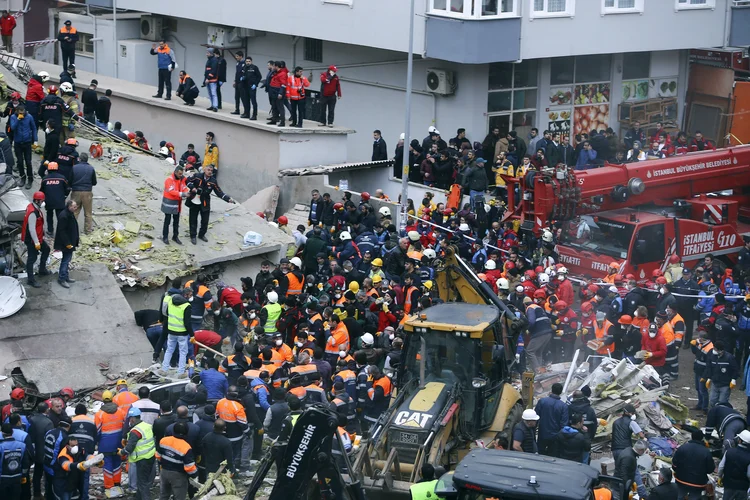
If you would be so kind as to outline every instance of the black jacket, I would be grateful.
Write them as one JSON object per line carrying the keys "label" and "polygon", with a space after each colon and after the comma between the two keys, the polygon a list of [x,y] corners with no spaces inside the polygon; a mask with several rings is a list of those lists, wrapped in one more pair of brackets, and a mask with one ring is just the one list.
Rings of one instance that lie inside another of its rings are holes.
{"label": "black jacket", "polygon": [[258,67],[253,64],[243,66],[241,78],[242,79],[242,83],[245,87],[250,88],[255,85],[256,87],[260,83],[263,77]]}
{"label": "black jacket", "polygon": [[65,208],[58,217],[58,223],[55,235],[54,244],[54,250],[66,250],[69,245],[72,246],[71,250],[75,250],[79,243],[79,230],[78,223],[73,212]]}
{"label": "black jacket", "polygon": [[51,171],[42,179],[40,187],[40,191],[45,194],[45,203],[47,208],[59,210],[65,208],[65,202],[67,197],[71,190],[68,181],[65,176],[57,171]]}
{"label": "black jacket", "polygon": [[591,406],[589,399],[583,396],[582,398],[573,400],[569,403],[569,407],[568,414],[571,415],[575,413],[582,415],[584,426],[588,429],[587,434],[592,440],[595,436],[598,425],[598,421],[595,410]]}
{"label": "black jacket", "polygon": [[34,414],[29,417],[30,427],[29,434],[32,438],[34,443],[34,447],[36,451],[35,456],[35,463],[39,464],[43,463],[44,455],[44,440],[46,433],[54,428],[52,420],[47,416],[43,414]]}
{"label": "black jacket", "polygon": [[677,500],[679,496],[678,487],[676,483],[669,482],[671,483],[664,483],[657,486],[651,490],[648,496],[648,500]]}
{"label": "black jacket", "polygon": [[71,189],[75,191],[92,191],[92,187],[96,185],[97,183],[96,173],[94,169],[90,164],[81,162],[73,166],[71,184]]}
{"label": "black jacket", "polygon": [[621,451],[617,459],[616,459],[614,476],[620,479],[624,482],[635,480],[635,474],[637,467],[637,460],[638,456],[631,446]]}
{"label": "black jacket", "polygon": [[387,160],[388,158],[387,150],[387,146],[385,141],[382,137],[377,141],[373,141],[373,151],[371,160],[376,161]]}
{"label": "black jacket", "polygon": [[[177,95],[184,98],[194,98],[199,94],[199,90],[192,77],[188,76],[178,85],[176,92]],[[195,155],[198,159],[199,155]]]}
{"label": "black jacket", "polygon": [[5,132],[0,132],[0,162],[5,163],[6,165],[6,173],[12,173],[12,169],[15,165],[15,160],[12,145],[10,140]]}
{"label": "black jacket", "polygon": [[557,143],[557,146],[554,142],[550,142],[546,147],[545,154],[549,166],[553,167],[562,162],[563,158],[562,145]]}
{"label": "black jacket", "polygon": [[217,62],[218,69],[218,73],[219,77],[218,78],[219,82],[226,82],[227,66],[227,61],[220,55]]}
{"label": "black jacket", "polygon": [[623,300],[623,314],[633,316],[636,310],[640,306],[646,306],[648,302],[645,291],[638,287],[636,287],[627,293]]}
{"label": "black jacket", "polygon": [[81,101],[83,105],[83,115],[94,115],[96,111],[96,108],[98,100],[98,95],[95,89],[88,88],[82,91]]}
{"label": "black jacket", "polygon": [[227,437],[222,434],[212,432],[204,436],[201,444],[202,454],[201,462],[206,469],[207,473],[215,472],[219,469],[221,462],[227,460],[227,468],[233,473],[237,470],[234,461],[234,457],[231,443]]}
{"label": "black jacket", "polygon": [[95,111],[96,120],[107,124],[110,120],[111,101],[109,97],[105,96],[100,96],[96,104]]}
{"label": "black jacket", "polygon": [[479,166],[473,166],[466,176],[464,188],[468,190],[482,192],[486,190],[488,185],[487,175],[484,168],[480,168]]}
{"label": "black jacket", "polygon": [[[199,173],[188,180],[186,184],[191,191],[184,204],[189,207],[196,204],[192,202],[197,196],[200,201],[201,211],[210,211],[210,204],[212,192],[224,201],[227,202],[231,199],[230,196],[224,193],[219,186],[216,179],[213,175],[207,178],[204,173]],[[198,191],[195,193],[191,192],[194,188]]]}
{"label": "black jacket", "polygon": [[582,462],[585,453],[591,450],[591,440],[588,435],[572,427],[566,426],[555,436],[555,440],[556,456],[563,459],[579,462]]}
{"label": "black jacket", "polygon": [[69,112],[69,107],[59,96],[48,93],[40,103],[40,108],[39,115],[41,124],[44,126],[48,120],[52,120],[55,124],[56,129],[60,129],[62,125],[63,114]]}
{"label": "black jacket", "polygon": [[60,148],[59,139],[59,129],[53,129],[45,135],[45,140],[44,151],[43,155],[42,160],[50,161],[55,161],[57,157],[58,152]]}
{"label": "black jacket", "polygon": [[672,462],[675,480],[681,483],[701,486],[707,484],[708,480],[707,476],[714,471],[715,466],[710,449],[706,447],[702,441],[695,441],[691,440],[678,448],[674,453]]}
{"label": "black jacket", "polygon": [[166,415],[162,415],[158,418],[157,418],[152,427],[152,429],[154,436],[154,440],[156,444],[157,451],[161,452],[160,447],[160,442],[162,438],[166,436],[166,431],[169,426],[173,424],[177,421],[177,417],[175,413],[171,413]]}

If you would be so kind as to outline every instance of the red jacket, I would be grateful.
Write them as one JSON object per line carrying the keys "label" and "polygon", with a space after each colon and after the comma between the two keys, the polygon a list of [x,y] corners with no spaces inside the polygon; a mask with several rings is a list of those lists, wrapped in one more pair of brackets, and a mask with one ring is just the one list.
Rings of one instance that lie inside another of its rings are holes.
{"label": "red jacket", "polygon": [[648,333],[642,334],[642,350],[643,350],[653,353],[652,357],[646,360],[646,363],[655,367],[660,367],[665,365],[665,360],[667,351],[665,337],[659,334],[653,339],[649,337]]}
{"label": "red jacket", "polygon": [[342,96],[340,84],[339,77],[335,74],[331,77],[329,72],[325,72],[320,74],[321,85],[321,91],[323,96],[328,97],[336,95],[340,98]]}
{"label": "red jacket", "polygon": [[14,16],[11,15],[7,16],[0,17],[0,35],[4,36],[8,36],[12,35],[13,31],[16,26],[16,20]]}
{"label": "red jacket", "polygon": [[44,88],[42,83],[34,78],[31,78],[28,84],[27,88],[26,101],[41,102],[44,98]]}
{"label": "red jacket", "polygon": [[289,77],[289,72],[287,68],[282,68],[274,74],[271,79],[270,86],[275,88],[279,88],[286,87],[288,83]]}
{"label": "red jacket", "polygon": [[562,281],[558,281],[558,289],[556,293],[558,299],[564,301],[570,306],[574,304],[575,298],[575,294],[571,283],[569,279],[566,279]]}

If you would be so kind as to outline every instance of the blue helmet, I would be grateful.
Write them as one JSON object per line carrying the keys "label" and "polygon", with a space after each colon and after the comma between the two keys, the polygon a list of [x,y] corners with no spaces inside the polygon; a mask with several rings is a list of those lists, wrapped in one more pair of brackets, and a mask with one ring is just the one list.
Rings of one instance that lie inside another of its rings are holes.
{"label": "blue helmet", "polygon": [[131,406],[131,407],[128,412],[127,415],[128,418],[133,417],[141,417],[141,410],[138,408]]}

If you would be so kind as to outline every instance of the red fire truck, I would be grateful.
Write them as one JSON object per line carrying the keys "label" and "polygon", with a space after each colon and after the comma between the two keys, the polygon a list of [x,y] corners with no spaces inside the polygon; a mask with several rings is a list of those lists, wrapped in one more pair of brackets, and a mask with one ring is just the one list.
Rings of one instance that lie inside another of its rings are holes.
{"label": "red fire truck", "polygon": [[529,177],[518,179],[505,177],[508,184],[509,206],[516,206],[514,187],[518,186],[520,202],[515,210],[506,214],[506,219],[520,219],[522,231],[529,231],[538,236],[554,222],[563,223],[556,249],[560,260],[572,273],[593,277],[602,277],[612,262],[618,262],[622,274],[632,273],[640,280],[646,280],[656,268],[665,268],[671,255],[677,255],[691,266],[708,253],[727,261],[732,261],[743,244],[743,235],[750,235],[750,145],[618,165],[607,164],[598,168],[578,172],[562,165],[538,172],[529,183]]}

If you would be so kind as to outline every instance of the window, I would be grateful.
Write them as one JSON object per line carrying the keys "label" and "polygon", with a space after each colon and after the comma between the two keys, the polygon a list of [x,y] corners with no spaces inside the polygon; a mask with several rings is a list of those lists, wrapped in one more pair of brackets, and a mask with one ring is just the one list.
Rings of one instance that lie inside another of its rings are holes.
{"label": "window", "polygon": [[716,0],[675,0],[675,9],[678,10],[703,9],[714,9],[715,7]]}
{"label": "window", "polygon": [[577,56],[575,63],[575,83],[581,83],[607,81],[611,80],[611,56],[608,54]]}
{"label": "window", "polygon": [[76,52],[77,54],[94,56],[94,49],[93,34],[83,33],[79,31],[78,34],[79,38],[76,44]]}
{"label": "window", "polygon": [[645,79],[649,78],[650,70],[650,64],[651,52],[641,52],[639,53],[628,53],[624,54],[623,62],[622,77],[623,80]]}
{"label": "window", "polygon": [[535,18],[552,17],[573,17],[575,10],[575,0],[530,0],[531,6],[530,16],[533,20]]}
{"label": "window", "polygon": [[430,0],[429,5],[429,13],[434,15],[463,18],[476,19],[484,19],[510,17],[518,17],[520,14],[518,10],[520,0]]}
{"label": "window", "polygon": [[655,224],[643,227],[637,232],[633,246],[632,253],[632,264],[643,264],[663,261],[665,257],[664,238],[664,224]]}
{"label": "window", "polygon": [[304,59],[307,61],[322,63],[323,61],[323,45],[322,40],[315,39],[309,38],[305,38],[304,43]]}
{"label": "window", "polygon": [[502,137],[510,130],[517,130],[520,135],[527,132],[532,127],[536,117],[536,109],[538,94],[538,65],[536,60],[529,60],[519,63],[499,63],[491,64],[489,70],[489,88],[487,109],[490,129],[496,126],[500,128]]}
{"label": "window", "polygon": [[602,14],[614,14],[637,13],[642,13],[644,10],[644,0],[602,0]]}
{"label": "window", "polygon": [[575,56],[570,56],[566,57],[559,57],[551,59],[551,85],[557,85],[572,84],[574,80]]}

